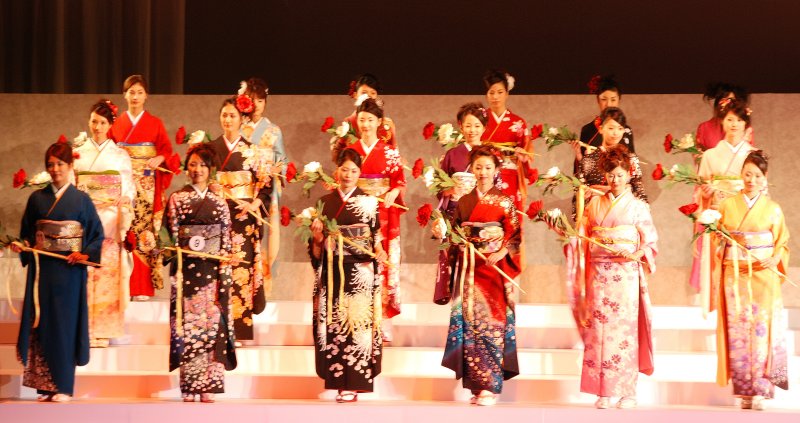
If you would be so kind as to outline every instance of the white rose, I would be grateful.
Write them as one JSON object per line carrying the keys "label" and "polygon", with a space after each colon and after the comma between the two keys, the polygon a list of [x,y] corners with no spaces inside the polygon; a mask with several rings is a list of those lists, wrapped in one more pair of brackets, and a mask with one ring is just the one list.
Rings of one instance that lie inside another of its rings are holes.
{"label": "white rose", "polygon": [[554,136],[558,135],[559,131],[558,128],[554,127],[550,127],[548,130],[548,134],[552,136]]}
{"label": "white rose", "polygon": [[303,173],[315,173],[319,172],[321,168],[321,164],[319,162],[313,161],[305,165],[303,169]]}
{"label": "white rose", "polygon": [[442,239],[446,236],[447,232],[447,226],[445,221],[441,218],[438,218],[434,224],[436,228],[434,232],[442,236],[439,238]]}
{"label": "white rose", "polygon": [[553,219],[557,219],[558,218],[562,215],[562,211],[558,208],[554,208],[554,209],[549,210],[546,212],[549,217]]}
{"label": "white rose", "polygon": [[440,126],[438,132],[438,140],[441,142],[449,142],[454,131],[452,124],[447,123]]}
{"label": "white rose", "polygon": [[669,174],[673,176],[680,170],[679,166],[676,164],[672,166],[669,171]]}
{"label": "white rose", "polygon": [[240,83],[240,87],[237,94],[242,95],[246,93],[248,86],[246,81],[241,81]]}
{"label": "white rose", "polygon": [[204,142],[204,141],[206,137],[205,131],[199,130],[194,132],[190,135],[190,137],[188,143],[189,145],[196,144]]}
{"label": "white rose", "polygon": [[52,181],[51,176],[45,171],[43,171],[33,176],[28,182],[32,185],[36,185],[48,183]]}
{"label": "white rose", "polygon": [[309,207],[307,208],[302,210],[302,212],[298,215],[302,218],[313,219],[316,215],[316,209],[313,207]]}
{"label": "white rose", "polygon": [[87,132],[80,132],[78,136],[74,138],[72,146],[74,148],[80,147],[81,146],[87,141],[88,137]]}
{"label": "white rose", "polygon": [[701,224],[708,225],[712,224],[716,222],[721,218],[721,214],[716,210],[710,209],[705,209],[700,215],[697,219],[697,222]]}
{"label": "white rose", "polygon": [[433,185],[434,181],[434,170],[432,167],[428,167],[424,172],[423,176],[423,180],[426,187],[429,187]]}
{"label": "white rose", "polygon": [[335,133],[337,137],[342,138],[346,136],[348,134],[350,127],[349,123],[345,121],[336,129]]}
{"label": "white rose", "polygon": [[556,177],[556,176],[560,174],[560,169],[556,166],[550,168],[544,176],[544,177],[548,179],[552,179]]}
{"label": "white rose", "polygon": [[695,144],[693,137],[693,135],[689,133],[690,134],[685,134],[680,140],[678,143],[678,147],[681,149],[687,149],[693,147]]}
{"label": "white rose", "polygon": [[366,94],[361,94],[356,100],[354,104],[357,107],[359,107],[369,96]]}

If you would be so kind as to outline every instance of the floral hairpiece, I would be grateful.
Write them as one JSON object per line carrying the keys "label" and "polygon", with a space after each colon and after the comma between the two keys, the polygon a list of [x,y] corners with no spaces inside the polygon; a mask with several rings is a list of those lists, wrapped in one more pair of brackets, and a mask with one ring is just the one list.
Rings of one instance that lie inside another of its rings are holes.
{"label": "floral hairpiece", "polygon": [[481,107],[477,109],[481,112],[481,113],[484,118],[486,118],[488,117],[487,110],[485,108]]}
{"label": "floral hairpiece", "polygon": [[752,114],[752,109],[750,108],[746,108],[745,111],[746,111],[746,115],[749,116]]}
{"label": "floral hairpiece", "polygon": [[507,84],[507,90],[509,91],[513,90],[513,89],[515,85],[515,78],[508,73],[505,73],[506,80]]}
{"label": "floral hairpiece", "polygon": [[235,108],[242,114],[248,114],[252,113],[255,109],[254,103],[250,97],[244,94],[239,94],[235,99],[234,104]]}
{"label": "floral hairpiece", "polygon": [[350,97],[351,97],[355,94],[357,86],[357,81],[355,80],[351,80],[349,84],[349,87],[347,95]]}
{"label": "floral hairpiece", "polygon": [[728,97],[724,98],[719,101],[719,108],[722,109],[726,107],[732,102],[732,98]]}
{"label": "floral hairpiece", "polygon": [[116,118],[118,114],[118,107],[110,100],[105,100],[105,103],[109,108],[112,112],[113,116]]}
{"label": "floral hairpiece", "polygon": [[247,82],[243,80],[243,81],[240,82],[240,87],[237,93],[239,95],[243,95],[247,92],[248,88],[248,86]]}
{"label": "floral hairpiece", "polygon": [[594,75],[589,81],[587,84],[588,89],[590,94],[598,94],[600,84],[602,77],[599,75]]}
{"label": "floral hairpiece", "polygon": [[360,107],[363,102],[367,99],[369,98],[368,94],[362,94],[358,96],[354,103],[354,104],[356,107]]}

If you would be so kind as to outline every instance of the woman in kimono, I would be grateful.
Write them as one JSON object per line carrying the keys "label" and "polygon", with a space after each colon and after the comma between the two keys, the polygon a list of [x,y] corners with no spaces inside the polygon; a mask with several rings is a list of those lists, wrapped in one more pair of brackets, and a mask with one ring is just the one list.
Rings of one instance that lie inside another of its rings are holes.
{"label": "woman in kimono", "polygon": [[[372,392],[374,378],[381,372],[382,340],[380,328],[381,312],[381,284],[376,261],[384,263],[387,257],[381,242],[382,235],[377,200],[357,186],[361,171],[361,158],[353,149],[342,150],[337,166],[339,188],[319,199],[323,205],[321,213],[327,221],[335,220],[338,225],[338,233],[330,233],[323,230],[323,222],[316,218],[311,225],[313,237],[310,243],[310,255],[315,274],[313,298],[313,331],[315,342],[316,374],[325,381],[325,389],[337,389],[336,401],[340,403],[357,401],[357,392]],[[339,236],[347,237],[361,247],[356,248],[342,241]],[[372,257],[365,252],[372,252],[376,257]]]}
{"label": "woman in kimono", "polygon": [[[170,314],[171,338],[169,364],[170,372],[180,367],[180,388],[184,402],[193,402],[198,394],[202,403],[214,402],[214,394],[224,392],[224,371],[236,369],[233,322],[230,303],[231,275],[231,265],[214,259],[199,257],[187,252],[174,265],[175,275],[172,279]],[[210,175],[216,166],[216,156],[213,149],[204,143],[191,148],[187,154],[186,169],[192,183],[170,196],[167,207],[167,223],[170,235],[182,249],[224,257],[231,251],[230,229],[231,225],[230,214],[225,200],[209,190]]]}
{"label": "woman in kimono", "polygon": [[102,99],[91,107],[88,124],[90,137],[78,137],[73,144],[76,155],[74,166],[76,187],[90,195],[102,222],[105,237],[102,247],[102,268],[88,267],[87,291],[89,310],[89,334],[91,347],[108,347],[110,338],[121,337],[124,333],[124,314],[129,297],[130,277],[133,267],[133,255],[123,245],[133,217],[132,202],[136,195],[136,190],[132,175],[131,159],[126,151],[119,147],[108,137],[108,133],[116,118],[116,106],[109,100]]}
{"label": "woman in kimono", "polygon": [[126,79],[123,85],[123,93],[129,109],[117,119],[111,128],[112,137],[117,144],[129,154],[133,168],[133,177],[136,188],[136,195],[134,199],[134,213],[131,231],[135,238],[134,267],[130,279],[130,294],[134,300],[145,301],[154,295],[154,289],[163,288],[160,259],[154,254],[155,236],[160,228],[165,200],[165,191],[169,187],[173,174],[178,171],[179,165],[168,159],[173,153],[170,139],[161,120],[143,109],[148,96],[148,86],[142,75],[132,75]]}
{"label": "woman in kimono", "polygon": [[[616,408],[631,408],[636,406],[636,388],[638,373],[653,374],[653,361],[650,302],[644,273],[654,273],[655,267],[657,233],[647,204],[632,193],[629,185],[633,161],[625,146],[617,145],[603,151],[597,166],[605,173],[609,190],[606,195],[592,197],[583,215],[578,217],[578,231],[604,245],[606,249],[580,239],[567,247],[570,302],[585,346],[581,374],[581,392],[597,395],[596,407],[601,409],[610,408],[610,397],[620,397]],[[580,269],[585,269],[585,274],[580,274]]]}
{"label": "woman in kimono", "polygon": [[[744,187],[740,176],[744,160],[754,148],[746,140],[747,130],[750,126],[750,110],[742,100],[731,100],[724,103],[717,115],[721,122],[725,133],[724,141],[703,153],[697,175],[707,182],[694,191],[695,203],[699,205],[698,213],[710,208],[717,209],[722,200],[739,192]],[[706,234],[698,238],[695,244],[692,271],[690,275],[690,285],[701,293],[701,306],[708,311],[714,310],[716,300],[712,294],[717,291],[713,285],[719,280],[718,275],[713,275],[712,254],[717,243]],[[695,230],[700,233],[703,229],[696,225]]]}
{"label": "woman in kimono", "polygon": [[530,139],[530,133],[524,119],[510,111],[506,105],[510,92],[514,87],[515,81],[512,76],[502,70],[490,70],[485,75],[483,79],[486,89],[486,97],[491,111],[485,131],[481,138],[484,144],[490,144],[500,149],[506,158],[503,162],[499,173],[500,179],[497,183],[501,191],[514,199],[516,208],[521,209],[527,197],[526,179],[532,163],[533,146]]}
{"label": "woman in kimono", "polygon": [[[715,83],[707,86],[703,99],[712,103],[713,109],[713,116],[708,120],[699,124],[696,133],[696,144],[702,152],[715,147],[719,142],[725,138],[725,132],[722,126],[721,120],[718,116],[722,108],[727,106],[728,102],[732,100],[742,100],[745,104],[749,103],[749,93],[742,87],[726,83]],[[748,142],[753,144],[752,128],[748,128],[746,135]]]}
{"label": "woman in kimono", "polygon": [[263,269],[261,244],[262,222],[253,215],[262,216],[261,210],[268,205],[271,192],[270,178],[260,182],[257,170],[243,154],[248,152],[252,144],[241,136],[240,131],[243,118],[253,111],[248,109],[239,110],[236,104],[246,104],[247,100],[241,99],[245,95],[224,100],[220,113],[220,121],[223,131],[223,135],[209,143],[220,161],[220,165],[216,174],[216,181],[223,186],[223,195],[227,202],[232,220],[231,235],[231,252],[242,262],[232,266],[233,285],[231,292],[231,305],[233,313],[237,344],[241,341],[250,341],[254,339],[253,316],[263,311],[266,305],[263,281],[264,274]]}
{"label": "woman in kimono", "polygon": [[[602,120],[601,116],[605,109],[609,107],[614,107],[618,108],[621,100],[621,92],[617,81],[612,75],[602,76],[597,75],[589,82],[590,93],[596,95],[596,99],[600,115],[596,116],[593,120],[582,127],[579,140],[594,147],[600,147],[603,143],[603,138],[601,132]],[[626,146],[631,153],[635,153],[634,144],[634,136],[631,128],[625,124],[624,133],[619,143]],[[578,169],[578,165],[585,154],[586,156],[586,148],[574,142],[575,155],[574,174]]]}
{"label": "woman in kimono", "polygon": [[[607,107],[601,114],[599,118],[601,122],[600,131],[602,138],[602,144],[591,153],[584,155],[580,161],[575,176],[584,184],[595,190],[605,192],[610,188],[606,185],[606,171],[599,166],[600,159],[605,152],[612,147],[620,144],[627,133],[626,117],[621,109],[614,107]],[[643,185],[641,168],[637,154],[632,153],[628,155],[631,159],[631,176],[629,180],[633,195],[644,202],[648,201]],[[573,197],[573,214],[577,211],[577,197]],[[590,190],[586,192],[588,201],[594,191]]]}
{"label": "woman in kimono", "polygon": [[[440,168],[453,178],[457,186],[439,193],[439,204],[438,209],[449,218],[453,216],[459,199],[475,187],[475,177],[470,171],[469,155],[474,148],[482,144],[481,137],[485,130],[488,114],[481,104],[476,102],[464,104],[457,113],[457,121],[464,137],[464,141],[446,152],[440,163]],[[446,305],[450,300],[451,279],[452,269],[455,264],[455,256],[457,249],[452,248],[439,251],[439,258],[437,279],[434,296],[434,303]]]}
{"label": "woman in kimono", "polygon": [[382,308],[384,327],[384,341],[391,342],[391,328],[389,319],[401,312],[400,286],[400,262],[401,258],[400,243],[400,217],[403,210],[392,205],[403,205],[403,195],[406,187],[406,183],[399,151],[378,137],[378,128],[383,125],[383,110],[376,100],[368,98],[358,107],[358,125],[361,137],[358,141],[348,147],[361,155],[361,173],[357,184],[365,193],[380,198],[379,212],[381,235],[383,250],[387,252],[389,265],[379,265],[382,283],[383,304]]}
{"label": "woman in kimono", "polygon": [[[502,392],[503,382],[519,374],[517,358],[513,285],[492,266],[496,266],[513,279],[520,273],[519,240],[520,219],[512,197],[502,193],[494,184],[503,156],[497,149],[484,145],[473,149],[470,153],[471,168],[477,179],[477,187],[459,200],[451,222],[453,227],[461,227],[469,242],[468,248],[461,244],[455,276],[449,328],[442,365],[454,371],[457,379],[463,378],[463,387],[472,391],[471,404],[487,406],[496,404],[496,395]],[[441,233],[441,224],[434,226],[434,236],[442,240],[446,234]],[[486,255],[486,261],[476,254],[475,249]]]}
{"label": "woman in kimono", "polygon": [[[376,76],[370,73],[366,73],[359,76],[354,80],[350,82],[348,94],[355,102],[356,109],[366,97],[377,101],[381,89],[380,82]],[[394,122],[386,115],[377,130],[378,138],[391,147],[397,149],[398,147],[395,135],[396,131]],[[355,131],[357,137],[361,137],[361,131],[358,125],[357,110],[344,119]],[[340,139],[337,143],[332,146],[332,159],[334,163],[338,160],[339,153],[347,146],[345,139]]]}
{"label": "woman in kimono", "polygon": [[45,155],[46,169],[53,181],[48,186],[32,193],[28,200],[21,223],[20,240],[39,249],[64,255],[66,261],[31,252],[21,252],[20,248],[12,245],[12,249],[19,253],[23,266],[28,266],[25,294],[17,344],[17,356],[24,366],[23,385],[37,390],[39,401],[67,402],[74,393],[75,367],[87,364],[89,360],[88,312],[86,286],[87,278],[86,261],[100,263],[103,240],[103,227],[90,197],[69,183],[73,170],[73,151],[67,143],[55,143],[48,148]]}
{"label": "woman in kimono", "polygon": [[775,386],[788,390],[787,356],[781,287],[789,268],[789,234],[781,207],[767,196],[767,160],[761,151],[753,151],[748,154],[741,171],[744,188],[740,193],[723,201],[719,207],[721,226],[727,230],[739,246],[723,241],[724,247],[718,251],[717,261],[721,268],[721,277],[718,296],[720,301],[717,332],[718,371],[717,382],[723,387],[733,380],[733,395],[741,397],[741,408],[764,410],[764,400],[773,398]]}

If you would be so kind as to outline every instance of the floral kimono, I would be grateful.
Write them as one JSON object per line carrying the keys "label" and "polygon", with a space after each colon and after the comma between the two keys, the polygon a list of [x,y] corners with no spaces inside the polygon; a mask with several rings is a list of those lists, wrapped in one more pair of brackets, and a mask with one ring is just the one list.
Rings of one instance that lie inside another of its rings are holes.
{"label": "floral kimono", "polygon": [[508,253],[496,266],[513,279],[521,272],[519,258],[519,236],[520,220],[512,199],[494,187],[481,197],[476,189],[460,199],[452,221],[453,226],[462,228],[470,243],[469,247],[460,246],[452,296],[450,322],[442,365],[454,371],[457,379],[463,378],[463,387],[472,390],[475,395],[482,389],[496,393],[502,392],[503,382],[519,374],[517,357],[513,285],[494,268],[488,265],[474,250],[480,251],[487,256],[506,246]]}
{"label": "floral kimono", "polygon": [[638,373],[652,374],[654,368],[651,329],[651,311],[645,273],[654,273],[657,235],[648,206],[627,190],[615,199],[612,193],[591,199],[580,222],[579,231],[611,249],[633,253],[641,249],[644,253],[641,262],[630,261],[604,248],[580,239],[572,241],[566,248],[569,301],[585,346],[581,376],[581,391],[603,397],[616,397],[635,396]]}
{"label": "floral kimono", "polygon": [[[721,268],[718,295],[719,303],[717,337],[718,370],[717,381],[723,387],[732,379],[734,395],[773,397],[775,385],[784,390],[788,389],[787,355],[781,286],[784,277],[777,272],[787,275],[789,264],[789,234],[781,208],[765,194],[761,193],[752,203],[742,193],[724,200],[719,207],[721,215],[720,223],[740,246],[724,241],[716,256],[716,265]],[[764,268],[752,262],[775,256],[781,258],[774,270]]]}
{"label": "floral kimono", "polygon": [[[89,322],[90,340],[121,337],[124,333],[124,313],[130,294],[130,277],[133,267],[133,255],[122,246],[133,217],[131,205],[136,195],[136,190],[132,175],[132,166],[129,154],[109,139],[98,146],[94,140],[87,139],[80,145],[76,145],[74,151],[80,156],[74,160],[74,168],[77,188],[90,195],[103,225],[105,239],[102,246],[102,267],[98,268],[92,267],[88,268],[88,279],[87,290],[89,310]],[[122,197],[126,197],[129,201],[119,206],[115,204]],[[97,346],[104,346],[103,341]]]}
{"label": "floral kimono", "polygon": [[[368,194],[381,198],[391,189],[398,188],[402,191],[395,200],[396,204],[403,205],[403,192],[406,186],[406,182],[399,152],[396,148],[391,147],[382,140],[378,140],[371,148],[367,148],[362,140],[347,147],[354,150],[362,157],[361,176],[358,182],[358,187]],[[383,317],[390,318],[400,313],[401,309],[400,286],[400,263],[401,259],[400,228],[400,217],[403,210],[396,207],[385,207],[383,203],[379,203],[379,210],[380,227],[384,251],[388,254],[391,267],[379,265],[383,290]]]}
{"label": "floral kimono", "polygon": [[[589,186],[596,185],[607,185],[605,174],[599,166],[599,161],[604,149],[601,147],[588,154],[584,155],[583,159],[579,163],[575,176],[584,184]],[[647,203],[648,199],[644,189],[641,167],[639,159],[636,154],[631,154],[631,169],[630,186],[635,197]],[[573,216],[575,215],[577,206],[574,202],[578,199],[573,196]]]}
{"label": "floral kimono", "polygon": [[[204,258],[183,253],[180,260],[173,256],[173,273],[170,306],[170,347],[169,366],[170,372],[180,367],[180,389],[183,394],[224,393],[224,370],[234,370],[236,366],[232,312],[230,303],[231,283],[231,267],[211,258]],[[182,249],[220,256],[226,255],[231,249],[230,231],[231,221],[228,207],[225,201],[207,189],[203,193],[190,184],[169,196],[167,222],[171,236]]]}
{"label": "floral kimono", "polygon": [[324,206],[322,213],[326,218],[336,220],[340,233],[359,245],[360,250],[346,243],[334,234],[327,234],[319,260],[310,253],[315,275],[313,298],[313,331],[315,343],[315,362],[317,375],[324,380],[326,389],[372,392],[374,378],[381,372],[382,340],[380,326],[382,301],[381,296],[381,281],[375,261],[363,251],[374,251],[374,246],[381,242],[381,236],[378,202],[359,188],[355,188],[348,194],[337,190],[320,198]]}
{"label": "floral kimono", "polygon": [[510,110],[506,110],[500,117],[489,111],[489,119],[481,139],[485,144],[508,148],[501,151],[506,157],[500,169],[500,179],[497,183],[498,188],[505,194],[513,198],[517,209],[522,209],[527,196],[526,176],[529,170],[528,165],[518,166],[514,153],[511,149],[518,147],[525,149],[531,148],[530,135],[525,120],[514,114]]}

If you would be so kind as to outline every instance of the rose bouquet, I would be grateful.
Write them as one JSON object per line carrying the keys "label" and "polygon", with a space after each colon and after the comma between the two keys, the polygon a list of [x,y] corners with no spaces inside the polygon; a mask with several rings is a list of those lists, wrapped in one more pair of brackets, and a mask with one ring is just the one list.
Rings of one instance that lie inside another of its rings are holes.
{"label": "rose bouquet", "polygon": [[338,186],[338,183],[333,178],[326,174],[324,172],[320,163],[315,161],[313,161],[306,164],[303,169],[302,173],[297,174],[293,180],[289,180],[290,182],[299,181],[305,181],[302,189],[304,194],[308,197],[310,196],[310,191],[317,182],[322,181],[329,186]]}
{"label": "rose bouquet", "polygon": [[432,160],[431,165],[425,167],[422,173],[423,181],[430,192],[435,195],[441,192],[455,187],[455,182],[444,170],[440,168],[435,160]]}
{"label": "rose bouquet", "polygon": [[426,140],[433,138],[437,140],[444,148],[448,150],[456,146],[462,142],[464,138],[462,133],[451,124],[447,123],[437,126],[432,122],[428,122],[423,129],[423,138]]}
{"label": "rose bouquet", "polygon": [[698,155],[702,153],[696,144],[694,134],[688,133],[679,139],[675,139],[670,133],[665,136],[664,145],[665,152],[673,154],[684,153],[690,153],[694,155]]}
{"label": "rose bouquet", "polygon": [[24,169],[19,169],[13,176],[13,182],[12,184],[13,188],[31,188],[40,189],[48,185],[52,180],[48,172],[44,171],[37,174],[29,178],[27,176]]}
{"label": "rose bouquet", "polygon": [[336,127],[333,126],[334,122],[333,118],[328,116],[321,127],[321,132],[327,133],[332,135],[329,141],[329,143],[332,150],[336,144],[341,143],[348,145],[352,144],[358,140],[358,137],[355,131],[355,128],[350,125],[347,121],[342,121],[340,125]]}

